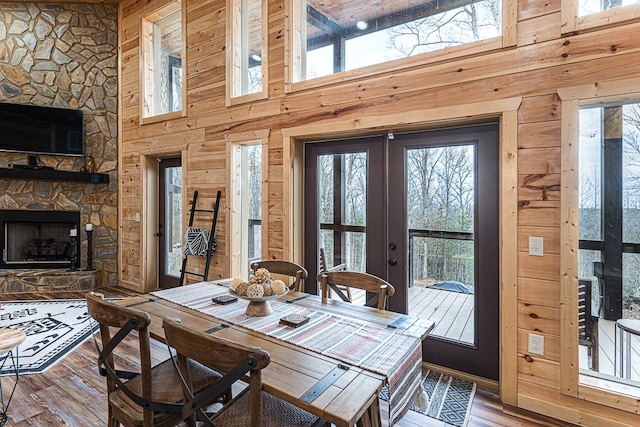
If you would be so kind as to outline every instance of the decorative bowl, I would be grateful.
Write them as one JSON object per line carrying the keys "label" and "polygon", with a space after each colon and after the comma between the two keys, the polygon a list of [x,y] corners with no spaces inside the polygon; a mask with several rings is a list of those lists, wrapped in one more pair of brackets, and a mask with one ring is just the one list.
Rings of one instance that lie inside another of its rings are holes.
{"label": "decorative bowl", "polygon": [[247,307],[246,314],[250,316],[265,316],[271,314],[272,310],[270,306],[269,301],[283,296],[289,292],[289,288],[285,286],[285,292],[281,294],[274,294],[270,296],[264,297],[250,297],[237,294],[233,291],[229,290],[230,294],[239,298],[249,301],[249,305]]}

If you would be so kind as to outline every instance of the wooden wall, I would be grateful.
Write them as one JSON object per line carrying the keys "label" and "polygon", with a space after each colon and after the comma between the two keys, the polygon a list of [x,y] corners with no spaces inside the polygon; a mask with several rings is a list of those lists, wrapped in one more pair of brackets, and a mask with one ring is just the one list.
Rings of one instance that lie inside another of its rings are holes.
{"label": "wooden wall", "polygon": [[[331,129],[333,125],[344,129],[350,123],[356,136],[366,118],[371,123],[397,116],[396,132],[419,110],[444,109],[464,111],[465,106],[514,98],[522,98],[517,114],[517,224],[503,234],[517,237],[517,254],[504,252],[502,265],[517,264],[517,298],[501,300],[505,306],[517,306],[516,325],[503,323],[503,328],[518,329],[502,347],[517,349],[517,354],[503,354],[501,381],[503,389],[511,390],[504,400],[512,405],[586,425],[640,425],[639,415],[568,397],[560,393],[560,376],[564,374],[560,364],[560,187],[561,103],[556,91],[564,87],[630,78],[640,73],[640,22],[635,20],[607,28],[561,37],[561,0],[519,0],[517,6],[517,46],[442,61],[401,60],[406,67],[333,82],[314,88],[285,94],[286,10],[287,0],[269,0],[268,59],[268,98],[250,103],[225,107],[225,0],[185,0],[187,47],[186,77],[187,97],[185,117],[140,126],[140,70],[139,41],[140,17],[163,4],[160,0],[123,0],[120,5],[121,88],[120,195],[120,278],[123,285],[138,290],[150,290],[156,285],[150,281],[149,264],[154,256],[148,233],[156,232],[147,214],[152,208],[145,192],[147,180],[154,177],[148,166],[149,159],[182,154],[187,197],[197,188],[202,202],[212,206],[217,189],[223,190],[222,207],[226,209],[229,179],[226,141],[233,135],[268,131],[268,176],[266,185],[268,205],[266,257],[290,259],[294,251],[293,226],[296,213],[290,202],[292,149],[289,143],[290,128],[305,126]],[[219,245],[213,261],[210,279],[229,276],[228,219],[223,209],[217,232]],[[545,356],[526,356],[526,336],[530,330],[545,336]],[[529,257],[526,240],[532,235],[545,237],[545,256]],[[141,213],[141,220],[136,222],[135,213]]]}

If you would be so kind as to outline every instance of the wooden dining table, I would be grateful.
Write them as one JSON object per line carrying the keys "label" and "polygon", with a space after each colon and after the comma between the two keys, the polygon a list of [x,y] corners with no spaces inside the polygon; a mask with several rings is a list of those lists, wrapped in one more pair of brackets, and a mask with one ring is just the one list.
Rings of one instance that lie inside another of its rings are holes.
{"label": "wooden dining table", "polygon": [[[230,323],[225,320],[161,297],[156,292],[118,301],[118,304],[148,312],[152,319],[150,330],[152,338],[165,342],[162,324],[162,317],[178,318],[182,325],[245,345],[259,347],[269,352],[272,361],[262,372],[263,387],[265,391],[340,427],[381,427],[381,418],[378,397],[388,378],[384,375],[344,361],[240,325]],[[434,322],[397,313],[351,304],[336,300],[327,300],[323,303],[320,296],[291,291],[278,300],[316,311],[343,317],[347,317],[398,333],[411,335],[421,340],[434,328]],[[209,283],[228,286],[229,279]]]}

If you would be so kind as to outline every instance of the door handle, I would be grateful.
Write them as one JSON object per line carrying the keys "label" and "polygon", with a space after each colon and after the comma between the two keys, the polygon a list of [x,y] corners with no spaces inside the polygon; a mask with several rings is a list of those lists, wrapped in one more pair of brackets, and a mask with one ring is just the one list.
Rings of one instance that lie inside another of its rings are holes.
{"label": "door handle", "polygon": [[162,232],[159,232],[155,233],[155,236],[160,237],[162,237]]}
{"label": "door handle", "polygon": [[389,265],[394,266],[397,264],[397,260],[394,258],[390,258],[388,261]]}

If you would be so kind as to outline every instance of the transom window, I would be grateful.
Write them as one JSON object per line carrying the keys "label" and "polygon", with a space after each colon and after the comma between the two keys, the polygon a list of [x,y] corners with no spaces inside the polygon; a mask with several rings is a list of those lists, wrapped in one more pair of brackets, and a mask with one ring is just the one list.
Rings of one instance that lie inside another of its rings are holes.
{"label": "transom window", "polygon": [[375,0],[359,1],[335,0],[330,2],[319,0],[300,0],[298,13],[299,39],[294,41],[294,50],[299,50],[300,61],[293,77],[293,81],[301,81],[370,65],[381,63],[500,36],[502,24],[502,0],[466,0],[441,2],[398,0]]}

